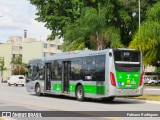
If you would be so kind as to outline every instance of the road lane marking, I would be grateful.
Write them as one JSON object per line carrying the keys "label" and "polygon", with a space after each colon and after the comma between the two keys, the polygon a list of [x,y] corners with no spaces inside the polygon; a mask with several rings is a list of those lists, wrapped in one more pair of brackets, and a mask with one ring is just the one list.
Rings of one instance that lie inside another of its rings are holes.
{"label": "road lane marking", "polygon": [[9,102],[16,103],[20,104],[29,105],[42,108],[51,109],[62,111],[72,111],[72,110],[60,108],[51,106],[44,105],[36,104],[29,102],[25,102],[13,100],[11,100],[0,98],[0,100]]}
{"label": "road lane marking", "polygon": [[[62,111],[66,111],[79,112],[77,111],[73,111],[75,110],[61,108],[50,106],[36,104],[29,102],[25,102],[13,100],[3,99],[5,98],[0,98],[1,101],[5,101],[6,102],[7,101],[8,102],[20,104],[26,105],[30,105],[36,107],[44,108],[57,110]],[[118,117],[114,118],[116,117],[101,117],[101,118],[113,120],[123,120],[120,118],[116,118]],[[92,117],[91,114],[84,113],[84,114],[88,115]],[[11,119],[6,119],[9,120]],[[13,118],[12,120],[14,120]]]}

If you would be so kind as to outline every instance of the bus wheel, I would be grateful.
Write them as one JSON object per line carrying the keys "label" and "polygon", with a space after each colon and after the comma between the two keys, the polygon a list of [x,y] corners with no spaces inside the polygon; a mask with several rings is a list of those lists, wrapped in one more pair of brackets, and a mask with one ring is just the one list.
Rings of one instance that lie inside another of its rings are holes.
{"label": "bus wheel", "polygon": [[107,102],[112,102],[113,101],[115,97],[108,97],[106,98],[102,98],[102,101]]}
{"label": "bus wheel", "polygon": [[14,83],[15,87],[16,86],[19,84]]}
{"label": "bus wheel", "polygon": [[41,93],[40,86],[41,85],[37,84],[35,90],[37,96],[41,96]]}
{"label": "bus wheel", "polygon": [[10,82],[9,84],[8,82],[8,86],[11,86]]}
{"label": "bus wheel", "polygon": [[76,90],[76,97],[78,101],[83,101],[84,99],[84,90],[82,86],[80,85],[79,85]]}

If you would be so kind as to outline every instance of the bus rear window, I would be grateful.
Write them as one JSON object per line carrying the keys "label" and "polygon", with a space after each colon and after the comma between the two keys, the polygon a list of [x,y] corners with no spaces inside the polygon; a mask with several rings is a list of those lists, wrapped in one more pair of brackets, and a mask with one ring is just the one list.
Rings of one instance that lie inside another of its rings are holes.
{"label": "bus rear window", "polygon": [[120,61],[129,62],[140,62],[140,51],[124,51],[116,50],[118,51],[114,51],[114,57],[115,61],[117,61],[122,62]]}

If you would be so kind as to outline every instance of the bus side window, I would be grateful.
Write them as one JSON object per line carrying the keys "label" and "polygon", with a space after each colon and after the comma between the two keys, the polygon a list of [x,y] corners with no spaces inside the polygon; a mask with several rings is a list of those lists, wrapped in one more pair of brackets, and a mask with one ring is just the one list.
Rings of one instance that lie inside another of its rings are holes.
{"label": "bus side window", "polygon": [[99,81],[105,81],[105,55],[100,55],[96,56],[96,80]]}
{"label": "bus side window", "polygon": [[40,69],[39,72],[39,78],[40,80],[44,80],[44,75],[45,77],[44,71],[44,67]]}
{"label": "bus side window", "polygon": [[28,73],[27,77],[33,79],[33,68],[32,65],[29,69],[28,67]]}
{"label": "bus side window", "polygon": [[94,56],[92,57],[84,57],[83,60],[83,68],[82,72],[83,80],[88,80],[86,81],[90,80],[95,81],[95,57]]}
{"label": "bus side window", "polygon": [[52,64],[52,79],[55,80],[61,80],[62,66],[62,62],[60,61],[55,60]]}
{"label": "bus side window", "polygon": [[38,80],[39,78],[39,68],[37,66],[33,66],[33,78],[34,80]]}
{"label": "bus side window", "polygon": [[74,80],[80,80],[81,79],[81,75],[82,63],[82,58],[74,58],[76,59],[72,59],[71,64],[71,78],[69,79]]}

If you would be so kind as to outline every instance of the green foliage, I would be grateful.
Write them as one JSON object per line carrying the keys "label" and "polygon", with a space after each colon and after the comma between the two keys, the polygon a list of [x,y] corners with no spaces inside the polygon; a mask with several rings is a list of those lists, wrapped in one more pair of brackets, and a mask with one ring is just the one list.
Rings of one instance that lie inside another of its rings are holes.
{"label": "green foliage", "polygon": [[18,74],[22,75],[25,75],[27,72],[25,68],[26,67],[20,66],[16,67],[13,71],[14,76],[15,75],[20,75]]}
{"label": "green foliage", "polygon": [[160,74],[160,67],[156,67],[155,72],[156,73]]}
{"label": "green foliage", "polygon": [[4,66],[4,58],[2,56],[0,59],[0,69],[3,70]]}
{"label": "green foliage", "polygon": [[18,74],[23,75],[27,74],[26,73],[27,64],[26,63],[22,63],[22,57],[20,56],[16,56],[18,57],[12,58],[11,63],[14,67],[15,66],[17,67],[13,69],[13,74],[16,75],[20,75]]}
{"label": "green foliage", "polygon": [[[94,49],[98,50],[107,48],[108,47],[115,47],[113,48],[121,47],[123,46],[120,41],[120,33],[119,29],[113,26],[106,23],[106,16],[110,16],[109,15],[110,8],[109,10],[106,8],[102,7],[102,8],[99,6],[98,12],[97,9],[90,7],[86,7],[82,12],[80,19],[76,20],[75,23],[71,23],[68,25],[67,26],[65,30],[66,31],[64,37],[64,42],[63,47],[65,51],[70,50],[78,50],[87,47],[90,49]],[[65,47],[66,46],[68,47]]]}
{"label": "green foliage", "polygon": [[21,65],[22,63],[22,57],[20,56],[16,56],[18,57],[12,58],[11,63],[12,64],[17,65]]}
{"label": "green foliage", "polygon": [[[121,43],[127,47],[138,27],[138,0],[30,0],[31,4],[35,5],[37,9],[36,15],[38,16],[37,20],[41,22],[45,22],[45,26],[53,32],[49,37],[50,40],[53,40],[56,35],[60,35],[65,38],[64,40],[65,42],[63,46],[64,50],[68,50],[81,49],[87,47],[91,49],[99,49],[106,48],[103,46],[110,47],[119,46]],[[146,10],[154,4],[160,0],[141,0],[141,21],[144,21],[146,18]],[[96,38],[100,39],[101,44],[103,43],[104,45],[100,47],[96,40]],[[117,39],[111,43],[112,39],[113,40],[111,36],[113,36]],[[113,30],[110,34],[109,32],[113,29]],[[84,29],[84,27],[87,23],[87,25]],[[120,42],[114,42],[118,40]],[[84,21],[84,25],[82,24]]]}
{"label": "green foliage", "polygon": [[160,29],[160,21],[159,17],[158,12],[160,13],[160,2],[156,4],[152,7],[153,8],[148,9],[147,14],[147,18],[145,22],[141,25],[140,31],[137,31],[137,32],[134,37],[132,42],[130,44],[130,48],[133,48],[142,50],[145,64],[156,65],[158,60],[160,60],[160,35],[159,37]]}

